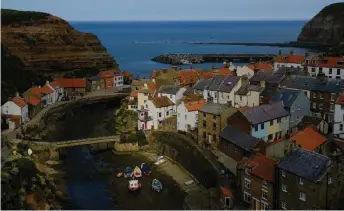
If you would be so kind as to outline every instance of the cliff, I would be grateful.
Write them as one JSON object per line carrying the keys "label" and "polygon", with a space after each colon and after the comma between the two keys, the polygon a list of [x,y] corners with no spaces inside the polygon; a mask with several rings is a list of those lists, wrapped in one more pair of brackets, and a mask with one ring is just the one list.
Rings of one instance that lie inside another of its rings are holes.
{"label": "cliff", "polygon": [[[89,33],[82,33],[74,29],[69,23],[62,19],[46,13],[26,11],[21,11],[1,9],[1,28],[1,41],[2,49],[7,49],[8,56],[17,58],[15,67],[25,75],[29,70],[33,75],[48,76],[59,76],[70,75],[85,76],[96,73],[101,69],[110,68],[118,69],[118,65],[114,59],[102,45],[96,35]],[[14,78],[2,77],[2,82],[12,80]],[[33,80],[29,84],[25,84],[27,88],[38,81]],[[19,84],[13,84],[17,88]],[[10,68],[5,71],[12,71]],[[6,56],[1,58],[6,60]],[[12,75],[14,74],[7,74],[7,76]]]}
{"label": "cliff", "polygon": [[302,29],[297,41],[300,42],[310,42],[315,43],[326,44],[331,46],[336,45],[344,41],[344,3],[335,3],[327,6],[323,9],[306,24]]}

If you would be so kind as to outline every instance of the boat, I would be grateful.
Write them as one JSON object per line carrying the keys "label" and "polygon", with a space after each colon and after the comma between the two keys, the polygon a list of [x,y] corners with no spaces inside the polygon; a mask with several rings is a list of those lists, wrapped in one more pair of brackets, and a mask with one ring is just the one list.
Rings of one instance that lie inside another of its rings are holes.
{"label": "boat", "polygon": [[149,165],[145,163],[143,163],[142,162],[141,167],[142,174],[147,176],[150,175],[151,171],[151,169]]}
{"label": "boat", "polygon": [[118,175],[117,176],[118,178],[122,176],[123,174],[124,173],[120,172],[116,174]]}
{"label": "boat", "polygon": [[124,178],[132,177],[133,169],[130,167],[126,167],[124,171]]}
{"label": "boat", "polygon": [[132,176],[136,178],[142,177],[142,171],[141,170],[137,165],[134,169]]}
{"label": "boat", "polygon": [[162,189],[162,184],[159,180],[155,179],[152,181],[152,189],[158,192],[160,192]]}
{"label": "boat", "polygon": [[188,180],[190,181],[186,181],[185,184],[187,186],[188,186],[194,183],[194,181],[192,180]]}
{"label": "boat", "polygon": [[156,163],[155,161],[155,165],[160,165],[166,162],[166,161],[164,157],[165,156],[162,156],[158,157],[158,159]]}
{"label": "boat", "polygon": [[138,180],[130,180],[129,182],[128,189],[131,191],[135,191],[139,190],[142,186],[141,182],[140,184]]}

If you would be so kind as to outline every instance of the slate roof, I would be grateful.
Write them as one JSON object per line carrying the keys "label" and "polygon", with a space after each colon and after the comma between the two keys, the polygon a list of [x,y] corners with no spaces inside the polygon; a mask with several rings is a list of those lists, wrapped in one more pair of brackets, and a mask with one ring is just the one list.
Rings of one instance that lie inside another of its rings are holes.
{"label": "slate roof", "polygon": [[220,87],[223,81],[225,80],[226,76],[214,76],[216,77],[212,78],[212,80],[210,84],[208,86],[207,90],[213,91],[217,91]]}
{"label": "slate roof", "polygon": [[251,172],[251,174],[256,176],[266,181],[270,181],[273,185],[275,182],[274,175],[275,177],[275,161],[272,159],[259,153],[257,153],[251,158],[250,159],[246,166],[247,167],[252,169]]}
{"label": "slate roof", "polygon": [[281,82],[285,77],[285,75],[279,74],[273,73],[275,74],[268,74],[266,78],[266,83],[273,84],[280,84]]}
{"label": "slate roof", "polygon": [[330,159],[323,155],[313,152],[308,151],[300,148],[290,151],[282,158],[277,166],[279,168],[311,181],[316,182],[322,179],[322,177],[330,164]]}
{"label": "slate roof", "polygon": [[200,110],[202,112],[209,113],[215,115],[219,115],[224,111],[229,108],[227,107],[229,106],[222,104],[208,103],[204,105]]}
{"label": "slate roof", "polygon": [[221,85],[218,90],[219,92],[223,92],[230,93],[234,87],[238,82],[240,79],[240,77],[234,76],[227,76],[223,81]]}
{"label": "slate roof", "polygon": [[253,107],[241,113],[245,114],[244,115],[253,125],[271,120],[289,115],[289,113],[285,110],[281,101],[277,102],[274,102],[270,104],[266,104],[255,107]]}
{"label": "slate roof", "polygon": [[176,95],[179,89],[179,86],[173,85],[162,85],[159,90],[159,93],[169,94],[172,95]]}
{"label": "slate roof", "polygon": [[245,150],[248,151],[254,148],[255,146],[259,141],[260,140],[236,129],[229,125],[227,126],[226,126],[220,134],[220,137]]}
{"label": "slate roof", "polygon": [[206,88],[207,87],[208,87],[212,80],[213,79],[201,79],[203,80],[199,80],[194,86],[194,89],[201,90],[205,90]]}
{"label": "slate roof", "polygon": [[97,76],[90,76],[92,77],[88,77],[87,80],[92,81],[99,81],[103,80],[101,77]]}
{"label": "slate roof", "polygon": [[260,92],[261,90],[261,86],[249,84],[247,85],[243,85],[239,88],[235,94],[240,95],[248,95],[246,94],[250,91]]}
{"label": "slate roof", "polygon": [[265,81],[266,79],[271,73],[270,73],[266,71],[260,71],[258,72],[252,76],[249,80],[251,82],[256,82]]}
{"label": "slate roof", "polygon": [[284,90],[280,90],[276,91],[276,94],[272,97],[272,101],[278,101],[282,100],[283,102],[284,107],[286,107],[290,108],[300,93],[300,91],[296,90],[290,90],[286,89]]}
{"label": "slate roof", "polygon": [[152,101],[153,103],[157,108],[170,106],[175,104],[169,99],[169,98],[165,96],[163,96],[154,98],[153,99]]}
{"label": "slate roof", "polygon": [[299,67],[295,68],[289,67],[281,67],[274,73],[282,75],[304,75],[304,73],[303,69]]}
{"label": "slate roof", "polygon": [[194,94],[194,89],[191,87],[185,87],[186,89],[184,93],[183,92],[183,96],[190,96]]}
{"label": "slate roof", "polygon": [[290,76],[290,78],[284,81],[281,85],[283,87],[298,89],[305,90],[317,91],[321,92],[340,93],[341,89],[341,87],[344,83],[343,80],[333,79],[328,78],[320,79],[315,77],[307,76]]}

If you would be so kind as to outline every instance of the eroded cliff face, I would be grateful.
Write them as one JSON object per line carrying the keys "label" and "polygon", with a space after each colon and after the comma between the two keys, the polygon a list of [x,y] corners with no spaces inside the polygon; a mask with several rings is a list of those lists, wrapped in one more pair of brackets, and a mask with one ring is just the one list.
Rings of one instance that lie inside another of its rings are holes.
{"label": "eroded cliff face", "polygon": [[336,3],[327,6],[322,10],[305,25],[302,30],[298,38],[298,42],[313,42],[331,45],[335,45],[344,42],[344,3]]}
{"label": "eroded cliff face", "polygon": [[69,72],[90,69],[94,69],[117,68],[117,64],[113,58],[102,45],[96,35],[89,33],[82,33],[72,28],[70,24],[64,20],[60,18],[44,13],[8,10],[2,10],[2,22],[1,39],[2,45],[6,46],[10,54],[18,57],[24,65],[24,70],[39,72],[45,75],[62,75]]}

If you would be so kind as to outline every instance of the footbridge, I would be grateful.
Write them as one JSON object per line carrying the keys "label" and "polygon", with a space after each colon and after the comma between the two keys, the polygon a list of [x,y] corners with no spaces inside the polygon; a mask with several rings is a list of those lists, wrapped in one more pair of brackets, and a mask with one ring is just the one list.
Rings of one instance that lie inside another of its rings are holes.
{"label": "footbridge", "polygon": [[57,148],[61,148],[77,146],[84,145],[98,144],[105,143],[118,142],[120,141],[120,137],[119,135],[116,135],[112,136],[108,136],[92,138],[81,139],[71,140],[64,141],[54,142],[54,144]]}

